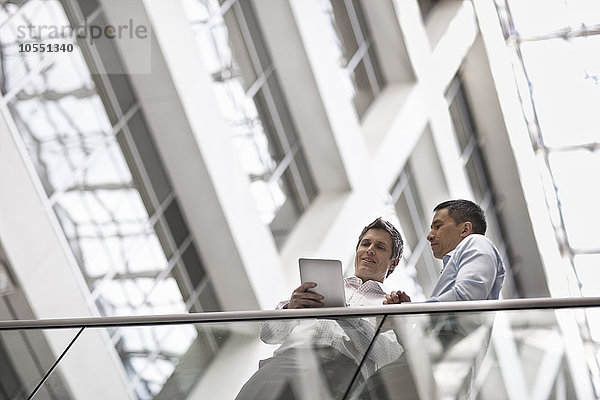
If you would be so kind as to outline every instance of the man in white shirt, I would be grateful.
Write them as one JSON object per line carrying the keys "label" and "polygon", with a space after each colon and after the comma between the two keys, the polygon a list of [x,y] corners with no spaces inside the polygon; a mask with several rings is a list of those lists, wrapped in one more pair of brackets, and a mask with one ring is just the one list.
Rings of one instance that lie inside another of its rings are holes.
{"label": "man in white shirt", "polygon": [[[337,319],[316,319],[285,321],[271,321],[261,324],[261,339],[268,344],[281,344],[270,359],[261,361],[259,369],[244,386],[236,399],[290,399],[341,398],[348,388],[375,334],[376,328],[375,318],[341,318]],[[403,250],[403,242],[400,234],[391,223],[378,218],[362,230],[356,247],[354,276],[344,278],[346,299],[350,306],[377,306],[383,303],[386,293],[382,285],[384,280],[397,266]],[[380,334],[375,341],[361,370],[360,379],[366,378],[380,367],[398,359],[403,351],[392,330]],[[294,290],[289,299],[278,304],[277,309],[315,308],[324,306],[315,283],[304,283]]]}

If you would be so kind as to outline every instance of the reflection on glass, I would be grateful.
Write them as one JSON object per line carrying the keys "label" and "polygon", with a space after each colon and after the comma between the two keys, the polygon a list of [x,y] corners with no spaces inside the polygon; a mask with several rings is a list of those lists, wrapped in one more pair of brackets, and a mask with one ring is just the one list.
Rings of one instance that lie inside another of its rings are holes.
{"label": "reflection on glass", "polygon": [[[375,330],[381,320],[374,317],[367,318],[348,318],[270,321],[263,321],[260,332],[260,338],[264,343],[280,345],[269,359],[260,361],[259,368],[245,384],[237,396],[236,400],[257,399],[311,399],[324,397],[334,399],[343,398],[354,382],[365,382],[379,367],[396,361],[402,354],[402,347],[397,341],[395,333],[390,329],[386,329],[375,340]],[[357,370],[362,364],[362,371]]]}
{"label": "reflection on glass", "polygon": [[353,398],[368,399],[389,399],[398,398],[398,393],[402,393],[402,397],[413,399],[454,398],[478,398],[471,392],[473,382],[478,375],[482,362],[488,351],[494,315],[490,314],[438,314],[414,316],[388,316],[388,324],[393,327],[399,341],[406,351],[399,360],[381,367],[363,384],[358,387]]}
{"label": "reflection on glass", "polygon": [[[0,331],[0,399],[25,399],[33,393],[56,361],[77,335],[79,329],[66,329],[62,330],[14,330]],[[63,399],[68,400],[72,398],[62,374],[57,372],[50,375],[46,385],[41,386],[34,398],[45,399]],[[58,350],[58,354],[52,351],[47,339],[51,335],[53,343],[53,348]]]}
{"label": "reflection on glass", "polygon": [[153,398],[158,395],[196,339],[198,334],[193,327],[188,325],[180,326],[154,326],[141,329],[135,328],[122,328],[118,330],[119,334],[114,336],[115,346],[124,362],[125,367],[131,370],[129,377],[129,385],[134,388],[139,399]]}
{"label": "reflection on glass", "polygon": [[[501,311],[323,318],[292,320],[246,321],[163,326],[119,327],[123,340],[118,347],[127,347],[130,354],[143,353],[151,337],[174,338],[169,346],[152,351],[151,359],[132,360],[140,374],[126,382],[130,388],[136,387],[138,398],[145,399],[209,398],[214,399],[286,399],[430,399],[463,398],[487,400],[510,398],[530,398],[534,395],[553,393],[549,398],[588,399],[581,394],[592,393],[598,369],[593,360],[599,344],[596,337],[564,328],[584,313],[597,313],[597,308],[591,307],[586,309]],[[87,336],[100,334],[104,329],[87,328],[59,365],[55,373],[63,373],[65,363],[86,354]],[[96,376],[109,393],[120,382],[104,382],[102,376]],[[194,331],[194,341],[189,345],[178,340],[187,336],[186,331]],[[57,390],[58,381],[47,381],[44,390]],[[145,392],[135,383],[143,378]],[[81,365],[83,372],[94,365]],[[378,336],[373,329],[381,323]]]}

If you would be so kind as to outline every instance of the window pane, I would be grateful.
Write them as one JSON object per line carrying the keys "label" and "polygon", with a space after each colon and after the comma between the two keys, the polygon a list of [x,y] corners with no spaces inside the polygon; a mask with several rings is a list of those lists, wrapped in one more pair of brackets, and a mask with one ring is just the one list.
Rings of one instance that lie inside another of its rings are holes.
{"label": "window pane", "polygon": [[575,265],[578,276],[583,286],[583,296],[597,296],[600,291],[600,254],[585,254],[575,256]]}
{"label": "window pane", "polygon": [[439,1],[440,0],[418,0],[419,5],[421,12],[423,20],[427,20],[426,19],[432,10]]}
{"label": "window pane", "polygon": [[277,186],[285,196],[285,201],[276,212],[270,226],[274,238],[278,247],[282,246],[289,233],[300,216],[302,209],[301,203],[299,205],[298,195],[293,183],[290,170],[288,168]]}
{"label": "window pane", "polygon": [[453,100],[449,108],[454,127],[455,133],[462,153],[465,149],[468,143],[469,136],[468,129],[468,125],[465,125],[465,122],[462,117],[463,113],[459,98],[458,94]]}
{"label": "window pane", "polygon": [[224,21],[227,26],[229,34],[229,45],[233,49],[235,56],[235,63],[236,69],[235,74],[242,77],[244,85],[244,90],[247,90],[256,80],[259,73],[255,68],[255,66],[252,61],[251,54],[246,44],[245,37],[241,28],[235,11],[235,7],[231,7],[224,16]]}
{"label": "window pane", "polygon": [[595,174],[600,170],[600,153],[594,152],[582,151],[559,153],[551,153],[550,158],[550,164],[555,177],[558,188],[558,195],[561,201],[565,225],[571,246],[578,248],[596,248],[600,247],[597,229],[600,224],[600,213],[595,211],[600,203],[600,186],[590,177],[590,173]]}
{"label": "window pane", "polygon": [[[149,179],[152,187],[147,190],[153,189],[159,203],[163,201],[171,191],[170,182],[165,172],[156,149],[156,147],[144,120],[142,113],[138,111],[131,118],[128,123],[129,128],[138,153],[140,157]],[[136,167],[131,169],[138,169],[143,166]]]}
{"label": "window pane", "polygon": [[[370,45],[367,51],[368,61],[370,64],[369,68],[372,70],[371,83],[373,89],[376,94],[379,93],[385,84],[385,81],[379,65],[379,60],[377,56],[377,52],[374,46]],[[376,77],[375,78],[375,82],[372,81],[372,76]],[[370,75],[371,71],[368,71]],[[376,86],[374,85],[376,81]]]}
{"label": "window pane", "polygon": [[428,298],[433,289],[434,285],[438,278],[439,274],[439,268],[433,257],[432,257],[430,249],[425,248],[421,254],[415,266],[417,273],[417,280],[419,284]]}
{"label": "window pane", "polygon": [[285,149],[278,134],[276,122],[276,116],[272,115],[273,109],[269,107],[269,103],[268,103],[264,92],[265,88],[262,88],[256,95],[254,99],[261,122],[269,142],[269,151],[275,161],[278,163],[282,160],[285,154]]}
{"label": "window pane", "polygon": [[243,21],[244,30],[247,30],[249,36],[246,41],[249,49],[252,49],[252,55],[257,58],[258,66],[255,64],[255,71],[263,73],[271,64],[271,62],[261,30],[251,1],[247,1],[239,0],[234,7],[238,15],[238,21]]}
{"label": "window pane", "polygon": [[192,243],[186,250],[182,256],[182,260],[185,265],[185,268],[188,273],[191,282],[193,287],[196,288],[204,278],[206,274],[197,251],[196,250],[194,245]]}
{"label": "window pane", "polygon": [[349,19],[348,11],[343,0],[331,0],[331,4],[334,18],[332,22],[340,40],[341,52],[344,58],[343,66],[345,67],[349,61],[358,49],[359,44],[357,42],[350,18]]}
{"label": "window pane", "polygon": [[375,94],[367,73],[364,60],[361,60],[355,69],[351,74],[351,77],[354,84],[355,92],[353,101],[357,110],[358,115],[362,117],[375,97]]}
{"label": "window pane", "polygon": [[187,237],[189,233],[188,229],[186,225],[182,214],[178,205],[177,201],[172,201],[170,205],[169,205],[164,212],[164,217],[169,227],[172,236],[176,246],[179,247]]}
{"label": "window pane", "polygon": [[546,145],[555,146],[593,142],[598,140],[597,128],[600,124],[600,114],[597,109],[600,102],[600,92],[597,79],[600,75],[600,60],[597,56],[600,46],[600,36],[571,38],[568,42],[561,39],[522,43],[521,48],[526,67],[531,81],[533,95],[540,126]]}
{"label": "window pane", "polygon": [[592,25],[597,24],[600,19],[600,2],[593,0],[529,0],[525,1],[519,0],[509,0],[510,8],[516,29],[523,35],[530,35],[543,33],[551,31],[557,31],[567,26],[577,27],[583,24]]}
{"label": "window pane", "polygon": [[[575,256],[574,263],[579,279],[582,284],[582,292],[583,296],[597,296],[600,291],[600,254],[587,254],[585,255],[579,255]],[[587,309],[586,312],[592,336],[596,342],[600,341],[600,309],[596,308]]]}
{"label": "window pane", "polygon": [[[277,75],[274,71],[267,80],[267,86],[264,90],[268,90],[272,100],[271,108],[268,110],[271,112],[273,120],[279,124],[274,127],[280,126],[279,133],[284,135],[287,144],[282,147],[286,152],[293,148],[298,140],[295,127],[292,120],[288,107],[277,77]],[[282,144],[283,145],[283,138],[281,138]]]}
{"label": "window pane", "polygon": [[418,242],[418,235],[415,226],[411,217],[409,208],[407,202],[405,193],[402,193],[400,197],[396,203],[396,212],[398,216],[405,238],[405,242],[413,252]]}
{"label": "window pane", "polygon": [[475,199],[478,204],[481,204],[487,188],[487,185],[485,181],[481,167],[481,163],[477,163],[478,153],[473,153],[469,159],[465,167],[473,192]]}
{"label": "window pane", "polygon": [[92,12],[98,8],[98,4],[97,0],[78,0],[82,13],[85,16],[89,16]]}
{"label": "window pane", "polygon": [[318,191],[313,179],[309,166],[302,149],[297,151],[294,157],[294,162],[295,162],[303,184],[303,189],[306,193],[307,199],[310,203],[316,196]]}
{"label": "window pane", "polygon": [[209,281],[203,289],[199,295],[198,299],[204,312],[211,312],[220,311],[221,307],[217,299],[217,297],[212,285]]}
{"label": "window pane", "polygon": [[[93,46],[97,51],[102,61],[103,68],[106,72],[106,76],[111,84],[111,88],[115,95],[123,115],[132,108],[136,101],[133,91],[120,58],[117,48],[115,46],[114,40],[110,39],[103,35],[102,37],[93,41]],[[103,13],[94,20],[94,24],[104,27],[110,24],[106,20]],[[116,123],[117,116],[111,115],[112,122]]]}

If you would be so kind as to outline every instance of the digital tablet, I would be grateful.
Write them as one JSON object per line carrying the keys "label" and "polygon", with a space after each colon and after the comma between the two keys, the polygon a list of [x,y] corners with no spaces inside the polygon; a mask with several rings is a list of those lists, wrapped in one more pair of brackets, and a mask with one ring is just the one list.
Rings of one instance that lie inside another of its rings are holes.
{"label": "digital tablet", "polygon": [[325,307],[342,307],[346,306],[346,301],[345,296],[341,261],[337,260],[300,258],[299,263],[300,275],[302,283],[309,282],[313,282],[318,285],[312,291],[318,293],[324,297],[322,301]]}

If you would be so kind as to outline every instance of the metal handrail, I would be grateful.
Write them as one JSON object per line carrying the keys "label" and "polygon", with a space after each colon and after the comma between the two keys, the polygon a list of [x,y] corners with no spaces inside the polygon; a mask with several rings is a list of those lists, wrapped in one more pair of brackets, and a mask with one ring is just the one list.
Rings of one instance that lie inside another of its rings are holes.
{"label": "metal handrail", "polygon": [[350,307],[272,310],[212,312],[181,314],[102,317],[90,317],[0,321],[0,330],[35,329],[60,329],[89,327],[100,328],[129,326],[191,324],[293,319],[358,317],[384,315],[403,315],[449,313],[482,312],[513,310],[560,309],[591,307],[600,307],[600,297],[582,297],[578,298],[540,298],[497,300],[419,303],[405,303],[401,304],[364,307]]}

